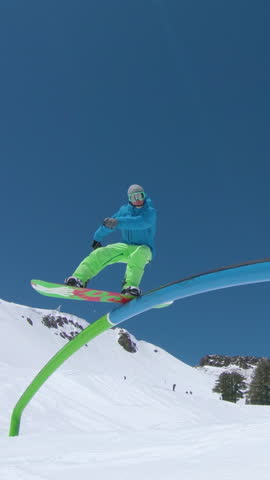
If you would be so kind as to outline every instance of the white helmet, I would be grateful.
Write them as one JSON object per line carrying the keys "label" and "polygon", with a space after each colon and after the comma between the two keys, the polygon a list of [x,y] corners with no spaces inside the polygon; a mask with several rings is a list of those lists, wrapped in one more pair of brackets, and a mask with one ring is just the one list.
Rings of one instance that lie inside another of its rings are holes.
{"label": "white helmet", "polygon": [[138,206],[136,207],[143,206],[143,205],[145,201],[145,193],[143,187],[139,186],[141,185],[133,184],[128,189],[128,194],[129,202],[134,206]]}

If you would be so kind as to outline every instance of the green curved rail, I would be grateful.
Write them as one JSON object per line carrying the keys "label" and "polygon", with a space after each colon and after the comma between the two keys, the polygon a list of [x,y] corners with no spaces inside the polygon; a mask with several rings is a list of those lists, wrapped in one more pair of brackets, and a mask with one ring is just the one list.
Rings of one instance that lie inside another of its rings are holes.
{"label": "green curved rail", "polygon": [[19,433],[21,418],[23,411],[34,395],[45,382],[51,374],[73,354],[89,341],[110,328],[114,325],[110,320],[108,313],[89,326],[67,344],[62,347],[39,372],[20,398],[14,408],[12,413],[10,427],[9,436],[17,436]]}

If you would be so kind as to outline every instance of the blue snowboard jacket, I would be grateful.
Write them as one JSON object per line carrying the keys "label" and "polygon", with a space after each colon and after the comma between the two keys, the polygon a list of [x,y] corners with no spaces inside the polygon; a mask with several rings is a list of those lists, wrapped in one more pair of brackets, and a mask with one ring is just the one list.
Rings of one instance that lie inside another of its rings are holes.
{"label": "blue snowboard jacket", "polygon": [[135,245],[145,245],[149,246],[153,254],[155,250],[154,245],[154,238],[156,231],[156,227],[157,213],[156,209],[152,206],[152,201],[147,196],[143,207],[139,208],[134,207],[129,203],[122,206],[112,217],[118,219],[118,224],[116,228],[112,229],[108,228],[103,225],[100,226],[94,235],[94,240],[100,242],[109,234],[116,230],[121,230],[122,238],[123,243]]}

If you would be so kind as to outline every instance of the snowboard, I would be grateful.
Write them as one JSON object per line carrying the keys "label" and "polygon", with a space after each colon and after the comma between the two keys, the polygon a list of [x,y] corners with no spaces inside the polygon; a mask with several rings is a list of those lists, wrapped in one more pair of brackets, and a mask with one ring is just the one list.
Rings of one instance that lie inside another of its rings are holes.
{"label": "snowboard", "polygon": [[40,280],[31,280],[31,284],[34,289],[40,294],[52,297],[79,300],[102,302],[120,303],[125,304],[136,297],[129,295],[124,295],[119,293],[85,288],[80,288],[72,286],[65,285],[48,282]]}
{"label": "snowboard", "polygon": [[[84,288],[80,288],[71,286],[48,282],[46,281],[33,279],[31,282],[31,286],[39,293],[43,295],[58,298],[89,301],[103,302],[124,304],[139,297],[130,295],[107,291]],[[165,307],[169,305],[174,302],[168,302],[156,306],[153,308],[160,308]]]}

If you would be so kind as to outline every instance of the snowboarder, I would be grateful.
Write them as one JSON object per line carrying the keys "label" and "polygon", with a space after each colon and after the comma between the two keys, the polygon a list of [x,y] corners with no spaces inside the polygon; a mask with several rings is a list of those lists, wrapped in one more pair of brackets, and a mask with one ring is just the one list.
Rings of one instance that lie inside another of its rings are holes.
{"label": "snowboarder", "polygon": [[[126,270],[121,293],[137,296],[141,295],[141,291],[139,287],[144,271],[146,264],[151,262],[154,248],[154,238],[156,230],[156,210],[152,205],[151,199],[145,194],[144,190],[140,185],[134,184],[129,187],[128,192],[128,198],[129,202],[121,207],[112,217],[105,218],[102,225],[95,232],[92,245],[93,251],[81,262],[72,275],[65,280],[65,284],[82,288],[86,286],[87,282],[95,276],[106,267],[115,263],[123,263],[127,264]],[[104,247],[101,243],[108,234],[115,230],[120,230],[122,235],[122,243],[116,243],[108,245]]]}

